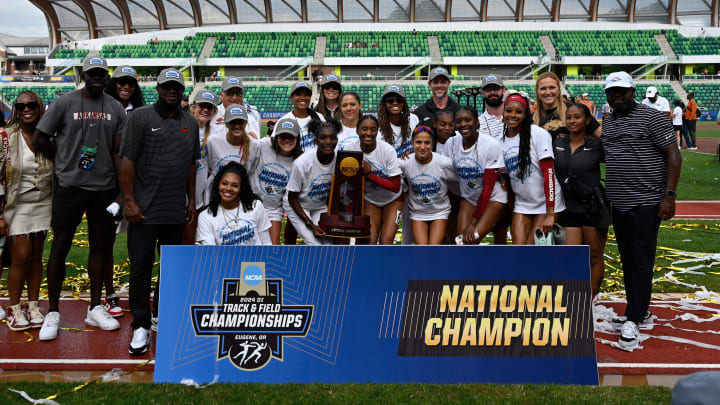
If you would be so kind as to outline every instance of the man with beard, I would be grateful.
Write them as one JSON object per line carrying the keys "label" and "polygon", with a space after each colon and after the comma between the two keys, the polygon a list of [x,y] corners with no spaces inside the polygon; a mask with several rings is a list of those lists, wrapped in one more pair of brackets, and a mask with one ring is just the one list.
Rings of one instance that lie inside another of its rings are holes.
{"label": "man with beard", "polygon": [[657,237],[661,221],[671,219],[675,213],[676,189],[681,170],[682,158],[677,145],[673,126],[664,113],[635,101],[635,90],[632,78],[627,72],[614,72],[606,78],[605,92],[613,113],[603,121],[601,138],[606,154],[606,194],[612,205],[613,224],[623,269],[627,303],[625,315],[612,321],[621,331],[618,343],[625,348],[637,347],[639,340],[639,329],[651,329],[653,324],[652,317],[648,310],[651,297],[653,271],[656,253]]}
{"label": "man with beard", "polygon": [[196,161],[200,158],[199,131],[196,120],[184,113],[179,106],[185,85],[181,73],[172,67],[160,71],[157,84],[158,101],[154,104],[135,110],[129,118],[120,151],[122,158],[121,183],[126,206],[125,214],[129,224],[127,242],[130,261],[129,298],[132,317],[133,336],[129,349],[130,355],[140,355],[148,351],[151,325],[156,330],[159,303],[159,277],[154,294],[152,313],[149,305],[152,273],[156,246],[181,244],[185,223],[193,221],[195,214],[195,183]]}
{"label": "man with beard", "polygon": [[489,136],[497,140],[502,140],[504,129],[503,116],[503,102],[506,90],[501,78],[494,75],[488,75],[483,80],[481,84],[481,94],[483,98],[485,109],[484,113],[479,117],[479,132]]}
{"label": "man with beard", "polygon": [[420,125],[432,126],[436,113],[440,111],[450,111],[454,113],[459,110],[460,105],[449,97],[448,92],[451,83],[448,71],[442,67],[436,67],[430,71],[428,84],[431,90],[432,94],[431,98],[414,110],[414,114],[419,118]]}
{"label": "man with beard", "polygon": [[224,118],[226,107],[233,104],[238,104],[243,105],[248,113],[248,122],[246,126],[247,133],[253,138],[258,139],[262,136],[260,123],[261,121],[260,115],[256,107],[251,105],[244,100],[244,87],[240,78],[235,76],[229,76],[224,79],[221,86],[221,104],[217,106],[218,111],[212,121],[212,125],[221,127],[222,133],[226,133]]}
{"label": "man with beard", "polygon": [[[85,213],[88,223],[88,237],[90,249],[87,268],[90,281],[91,298],[85,323],[106,330],[119,329],[119,324],[100,303],[104,264],[112,259],[115,225],[113,216],[105,209],[118,198],[118,184],[116,175],[120,162],[117,154],[125,124],[126,115],[121,104],[103,91],[109,80],[107,63],[102,57],[86,57],[83,67],[84,87],[56,99],[37,125],[33,140],[35,151],[41,153],[54,162],[58,183],[54,192],[51,223],[53,238],[47,266],[49,309],[39,333],[39,340],[54,340],[57,336],[60,321],[59,298],[65,275],[65,263],[77,228]],[[30,193],[33,185],[27,185]]]}

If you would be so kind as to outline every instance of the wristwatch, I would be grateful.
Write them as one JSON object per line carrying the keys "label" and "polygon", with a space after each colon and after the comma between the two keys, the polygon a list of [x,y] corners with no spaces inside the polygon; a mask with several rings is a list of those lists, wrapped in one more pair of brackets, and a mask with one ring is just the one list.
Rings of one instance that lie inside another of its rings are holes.
{"label": "wristwatch", "polygon": [[666,190],[664,194],[665,197],[671,198],[675,199],[677,195],[675,191],[670,190]]}

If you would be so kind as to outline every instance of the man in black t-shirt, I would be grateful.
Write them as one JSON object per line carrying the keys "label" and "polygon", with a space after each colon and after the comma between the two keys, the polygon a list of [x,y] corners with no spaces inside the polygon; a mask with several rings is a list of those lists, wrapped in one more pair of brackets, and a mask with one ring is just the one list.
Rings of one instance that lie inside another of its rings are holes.
{"label": "man in black t-shirt", "polygon": [[156,328],[157,313],[159,306],[159,279],[155,290],[152,313],[149,305],[152,272],[156,246],[181,244],[185,223],[193,220],[195,215],[195,182],[196,162],[200,157],[199,135],[197,122],[181,110],[180,103],[184,88],[182,74],[175,69],[169,68],[159,72],[157,90],[159,99],[155,104],[137,109],[130,115],[120,150],[122,158],[121,183],[126,205],[125,215],[129,223],[127,240],[130,263],[130,306],[133,317],[133,336],[129,349],[130,355],[140,355],[148,351],[151,327]]}
{"label": "man in black t-shirt", "polygon": [[442,67],[436,67],[430,71],[428,84],[432,92],[432,97],[413,111],[418,117],[421,125],[432,126],[436,113],[440,111],[450,111],[454,113],[459,109],[460,105],[449,97],[448,91],[451,83],[448,71]]}

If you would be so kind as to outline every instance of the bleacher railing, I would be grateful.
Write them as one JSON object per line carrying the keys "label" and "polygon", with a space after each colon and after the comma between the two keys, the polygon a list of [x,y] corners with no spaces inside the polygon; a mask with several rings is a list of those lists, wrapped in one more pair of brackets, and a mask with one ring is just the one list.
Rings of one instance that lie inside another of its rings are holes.
{"label": "bleacher railing", "polygon": [[686,80],[697,80],[712,81],[716,81],[720,80],[720,73],[718,74],[713,75],[705,74],[695,74],[683,75],[682,77],[683,81]]}

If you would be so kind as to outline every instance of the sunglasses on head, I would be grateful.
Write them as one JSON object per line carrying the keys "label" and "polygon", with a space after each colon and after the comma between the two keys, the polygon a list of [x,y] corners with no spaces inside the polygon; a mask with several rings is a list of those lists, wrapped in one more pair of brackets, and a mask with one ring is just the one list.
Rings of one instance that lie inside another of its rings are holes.
{"label": "sunglasses on head", "polygon": [[431,128],[427,126],[421,125],[422,126],[418,126],[414,129],[414,133],[417,134],[422,132],[426,132],[432,134],[432,130]]}
{"label": "sunglasses on head", "polygon": [[23,111],[27,108],[28,108],[32,110],[36,109],[39,107],[39,103],[38,103],[34,101],[33,102],[25,103],[15,103],[15,107],[17,111]]}
{"label": "sunglasses on head", "polygon": [[388,104],[393,104],[397,103],[398,104],[402,104],[404,101],[404,99],[400,97],[388,97],[384,100]]}

